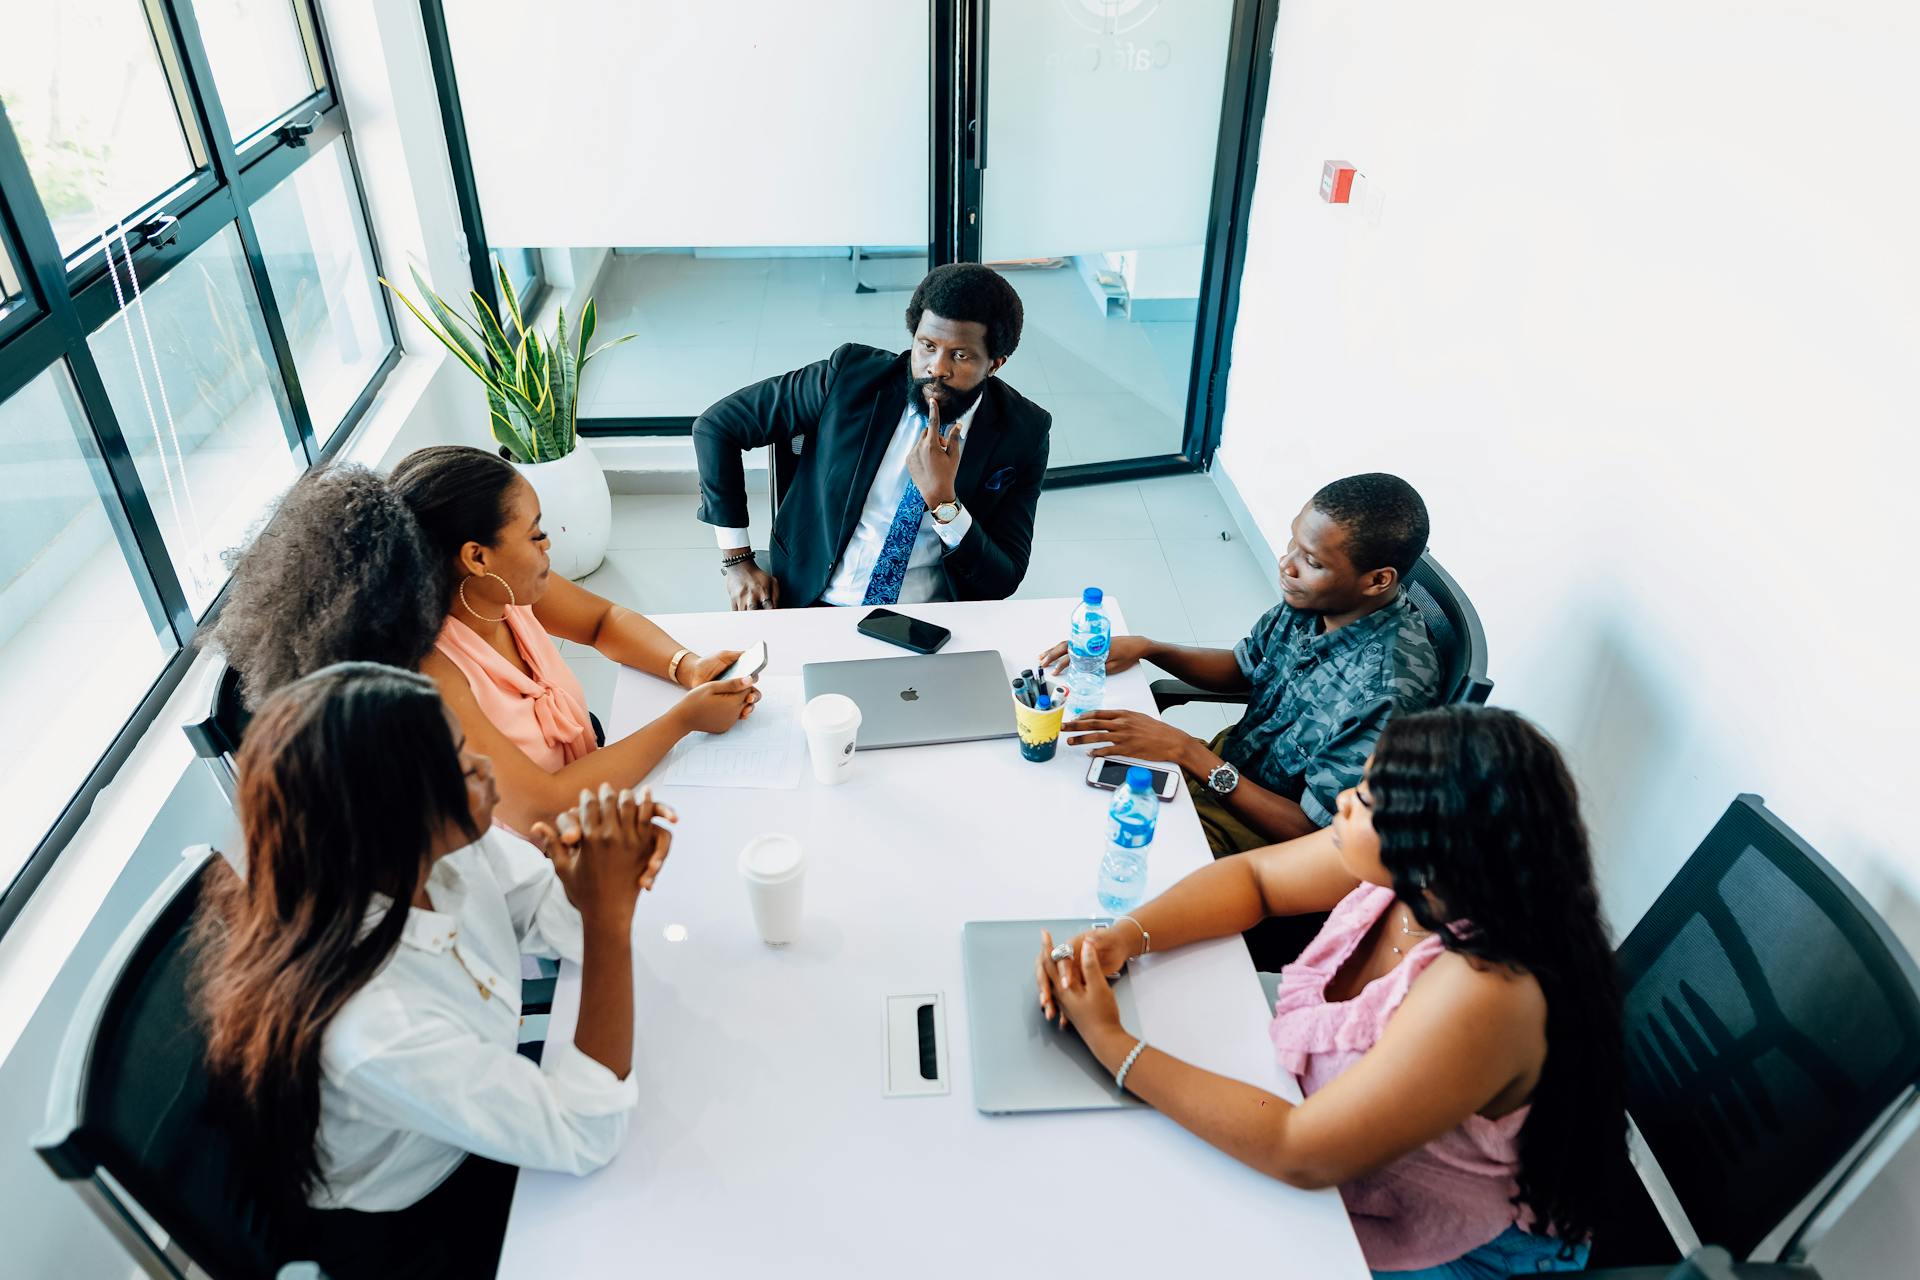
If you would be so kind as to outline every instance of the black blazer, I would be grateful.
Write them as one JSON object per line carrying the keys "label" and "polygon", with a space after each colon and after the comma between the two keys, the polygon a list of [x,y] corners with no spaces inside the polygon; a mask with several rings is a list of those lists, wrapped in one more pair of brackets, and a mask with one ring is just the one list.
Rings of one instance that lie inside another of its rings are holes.
{"label": "black blazer", "polygon": [[[858,522],[859,515],[906,402],[910,377],[909,356],[846,343],[824,360],[747,387],[711,406],[691,428],[701,480],[700,520],[720,527],[745,528],[749,524],[741,452],[766,445],[788,453],[793,472],[778,507],[772,538],[771,572],[779,580],[782,604],[805,605],[818,602]],[[966,437],[956,481],[957,500],[972,514],[972,527],[960,544],[947,552],[943,564],[953,599],[1005,599],[1017,589],[1027,570],[1036,504],[1048,461],[1050,415],[994,376],[987,382]]]}

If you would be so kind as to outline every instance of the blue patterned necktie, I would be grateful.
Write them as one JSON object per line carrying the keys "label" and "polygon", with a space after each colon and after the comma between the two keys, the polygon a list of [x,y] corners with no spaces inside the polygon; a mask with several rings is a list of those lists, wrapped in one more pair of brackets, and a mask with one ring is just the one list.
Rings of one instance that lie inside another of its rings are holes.
{"label": "blue patterned necktie", "polygon": [[[897,603],[913,548],[926,510],[925,499],[910,478],[875,562],[863,601],[863,605],[889,605]],[[928,418],[916,412],[911,419],[917,432],[927,430]]]}

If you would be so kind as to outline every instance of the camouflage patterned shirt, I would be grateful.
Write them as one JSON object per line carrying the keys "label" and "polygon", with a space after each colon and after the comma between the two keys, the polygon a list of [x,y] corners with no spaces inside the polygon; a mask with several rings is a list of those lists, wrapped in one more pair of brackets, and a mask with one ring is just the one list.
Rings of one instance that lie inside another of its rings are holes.
{"label": "camouflage patterned shirt", "polygon": [[1404,593],[1392,603],[1329,634],[1322,632],[1322,614],[1298,612],[1284,602],[1265,614],[1233,651],[1240,668],[1253,686],[1249,709],[1223,743],[1222,756],[1264,788],[1297,798],[1306,814],[1320,827],[1330,824],[1338,792],[1359,782],[1373,745],[1391,713],[1427,709],[1438,702],[1441,667],[1418,609]]}

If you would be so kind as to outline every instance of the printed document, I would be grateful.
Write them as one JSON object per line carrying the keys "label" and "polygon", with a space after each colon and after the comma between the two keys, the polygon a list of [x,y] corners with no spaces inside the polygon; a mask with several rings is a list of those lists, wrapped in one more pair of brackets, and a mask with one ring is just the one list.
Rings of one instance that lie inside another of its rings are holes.
{"label": "printed document", "polygon": [[749,716],[722,735],[692,732],[680,741],[646,779],[653,786],[694,786],[757,789],[795,789],[806,764],[806,745],[800,722],[802,683],[799,676],[763,677],[758,684],[763,696]]}

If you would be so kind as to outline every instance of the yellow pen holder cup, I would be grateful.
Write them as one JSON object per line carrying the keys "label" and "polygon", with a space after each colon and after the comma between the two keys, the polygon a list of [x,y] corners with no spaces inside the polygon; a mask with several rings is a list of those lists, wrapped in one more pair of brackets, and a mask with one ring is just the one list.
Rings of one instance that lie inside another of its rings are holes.
{"label": "yellow pen holder cup", "polygon": [[1044,711],[1028,706],[1015,696],[1013,700],[1022,757],[1030,761],[1041,762],[1051,759],[1056,753],[1065,710],[1064,706],[1056,706]]}

